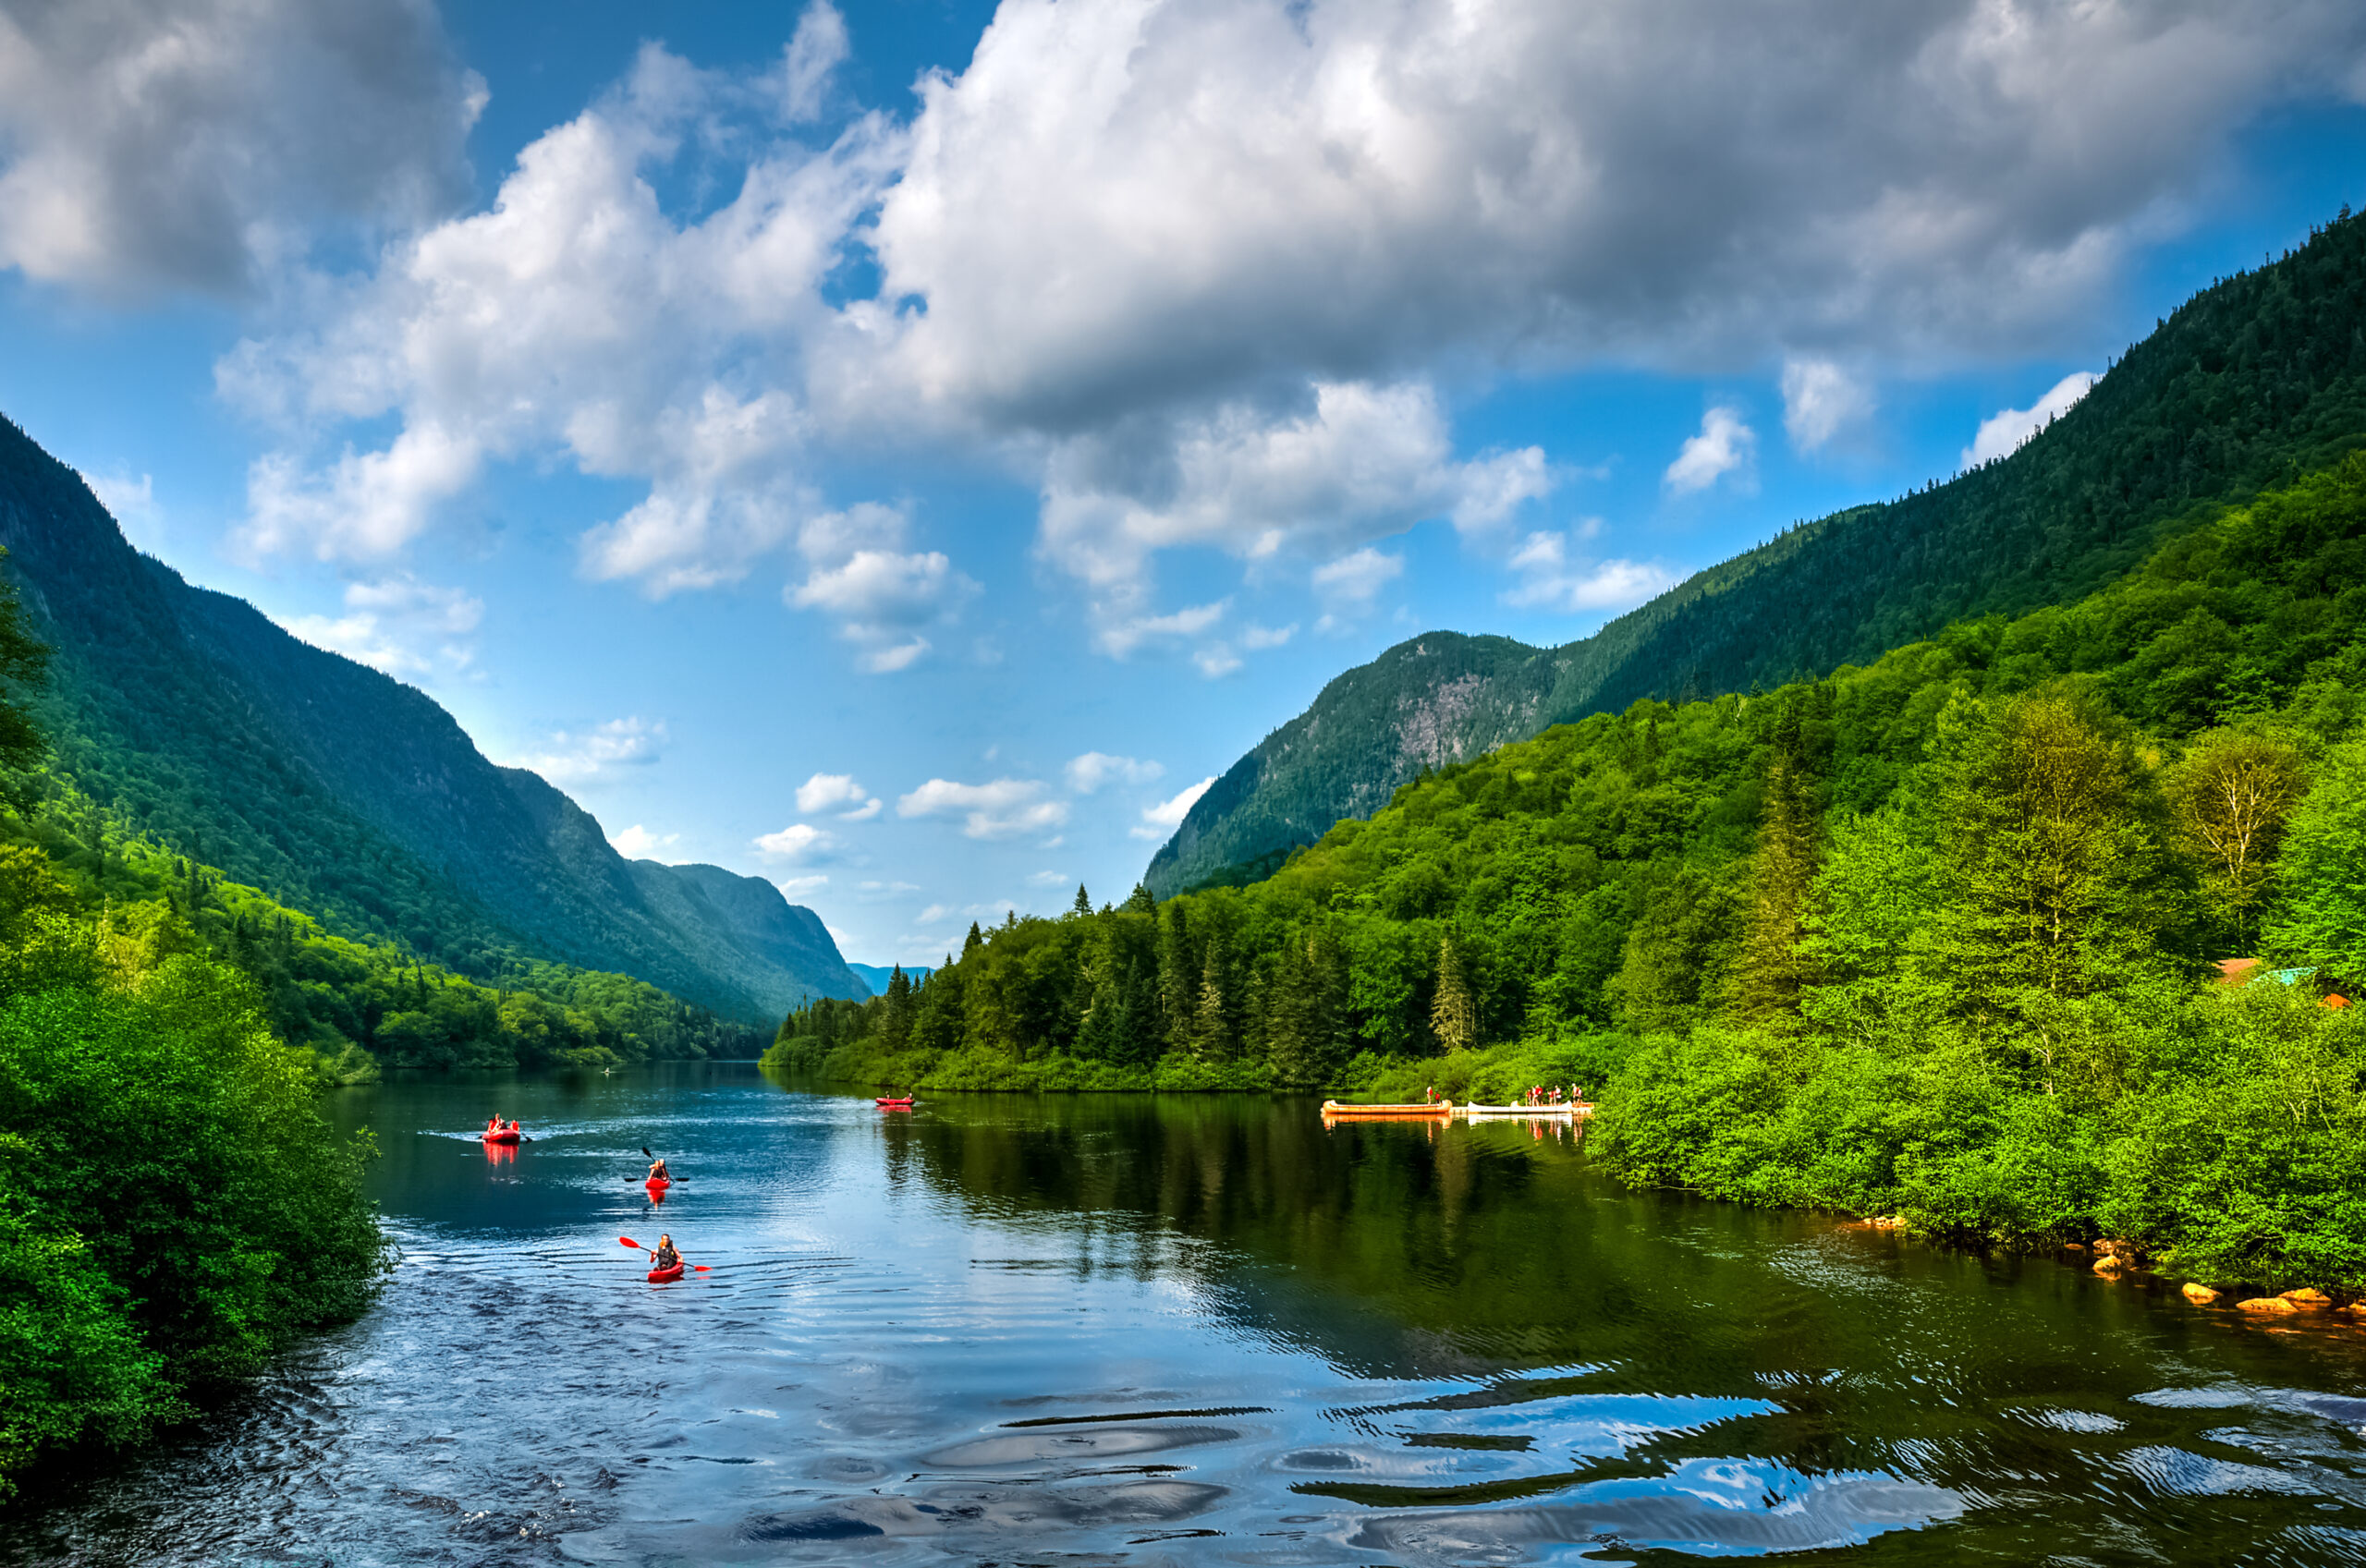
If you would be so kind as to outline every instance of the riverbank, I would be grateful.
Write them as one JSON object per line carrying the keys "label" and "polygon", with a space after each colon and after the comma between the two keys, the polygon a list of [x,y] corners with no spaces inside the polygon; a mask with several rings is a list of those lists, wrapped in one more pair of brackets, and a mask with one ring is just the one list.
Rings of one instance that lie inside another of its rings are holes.
{"label": "riverbank", "polygon": [[[1579,1035],[1547,1046],[1518,1042],[1415,1059],[1358,1055],[1323,1092],[1376,1100],[1511,1100],[1534,1083],[1580,1085],[1599,1104],[1589,1143],[1602,1168],[1633,1187],[1676,1189],[1764,1208],[1797,1208],[1888,1220],[1919,1235],[1973,1247],[2040,1252],[2106,1243],[2171,1280],[2235,1294],[2311,1287],[2349,1299],[2366,1288],[2366,1027],[2299,988],[2268,985],[2197,992],[2165,982],[2109,1003],[2057,1009],[2050,1074],[2029,1071],[2038,1041],[1978,1036],[1934,1020],[1872,1039],[1705,1027],[1679,1036]],[[805,1056],[776,1047],[766,1065],[845,1084],[950,1091],[1039,1093],[1259,1091],[1275,1088],[1258,1064],[1214,1068],[1171,1055],[1148,1067],[1051,1057],[1018,1063],[986,1051],[873,1053],[859,1044]]]}

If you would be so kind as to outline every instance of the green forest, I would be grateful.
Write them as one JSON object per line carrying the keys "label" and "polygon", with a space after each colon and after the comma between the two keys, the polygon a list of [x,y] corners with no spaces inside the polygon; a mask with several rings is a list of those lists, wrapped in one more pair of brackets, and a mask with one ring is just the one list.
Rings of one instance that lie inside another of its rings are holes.
{"label": "green forest", "polygon": [[[17,837],[0,846],[0,1498],[13,1490],[13,1477],[46,1451],[137,1442],[253,1373],[297,1331],[355,1316],[372,1299],[386,1270],[389,1251],[356,1178],[369,1146],[337,1140],[316,1108],[320,1085],[358,1065],[287,1041],[272,1025],[263,956],[235,957],[254,914],[228,907],[198,869],[179,868],[174,887],[163,855],[110,845],[92,812],[79,843],[56,824],[62,796],[38,805],[43,742],[15,696],[0,704],[0,765],[7,769]],[[0,671],[18,694],[40,677],[48,655],[24,631],[13,599],[0,598]],[[70,845],[89,856],[87,869],[55,854]]]}
{"label": "green forest", "polygon": [[334,934],[309,917],[137,835],[123,822],[53,778],[30,779],[26,809],[0,820],[0,854],[40,868],[120,967],[140,971],[184,952],[228,966],[255,989],[263,1016],[278,1039],[311,1051],[321,1076],[346,1083],[374,1076],[381,1066],[421,1068],[593,1066],[714,1056],[747,1058],[763,1045],[762,1032],[718,1018],[629,977],[493,952],[476,956],[499,978],[489,981],[455,973],[386,941],[362,942]]}
{"label": "green forest", "polygon": [[[937,973],[862,1003],[823,1002],[788,1017],[766,1059],[778,1071],[919,1088],[1273,1088],[1500,1100],[1533,1083],[1577,1084],[1598,1098],[1593,1152],[1628,1180],[1758,1202],[1831,1207],[1970,1240],[2124,1240],[2190,1279],[2366,1289],[2366,1027],[2336,1000],[2366,978],[2366,457],[2356,457],[2187,528],[2116,580],[2067,604],[1976,618],[1825,678],[1677,705],[1645,699],[1414,781],[1371,820],[1343,821],[1262,882],[1095,906],[1082,888],[1069,915],[977,930]],[[2281,974],[2227,986],[2216,963],[2252,956]]]}

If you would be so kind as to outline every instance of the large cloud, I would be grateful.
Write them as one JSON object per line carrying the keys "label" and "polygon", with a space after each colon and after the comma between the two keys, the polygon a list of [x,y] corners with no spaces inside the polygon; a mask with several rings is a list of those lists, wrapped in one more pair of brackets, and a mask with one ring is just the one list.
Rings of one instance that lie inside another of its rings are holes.
{"label": "large cloud", "polygon": [[[2133,243],[2171,227],[2238,127],[2278,101],[2345,91],[2366,45],[2366,10],[2327,0],[1933,0],[1848,8],[1691,0],[1006,0],[964,71],[924,78],[912,119],[823,114],[844,30],[822,8],[762,79],[704,74],[652,47],[620,89],[527,150],[488,212],[428,229],[336,300],[314,334],[255,344],[225,369],[226,384],[316,431],[392,414],[402,433],[381,450],[257,467],[250,544],[361,555],[399,550],[486,460],[558,453],[588,473],[642,480],[647,498],[584,540],[585,570],[666,592],[735,579],[771,552],[806,554],[790,601],[837,617],[874,668],[911,658],[967,590],[945,557],[902,542],[808,550],[817,448],[970,441],[1040,483],[1042,553],[1085,590],[1104,650],[1186,642],[1220,665],[1228,604],[1161,605],[1154,562],[1172,550],[1338,562],[1426,518],[1449,517],[1510,553],[1513,515],[1551,485],[1543,453],[1458,450],[1446,399],[1493,376],[1602,361],[1751,371],[1787,362],[1787,424],[1803,449],[1837,439],[1872,396],[1860,375],[2017,353],[2085,322]],[[696,137],[710,166],[739,160],[742,184],[713,211],[667,211],[649,174]],[[1733,417],[1669,470],[1671,487],[1748,482],[1746,429]],[[1561,605],[1625,596],[1637,572],[1549,565],[1521,567]],[[878,287],[849,302],[826,286],[870,276]]]}
{"label": "large cloud", "polygon": [[461,144],[483,100],[482,84],[455,63],[430,0],[14,0],[0,8],[0,265],[116,298],[178,288],[241,293],[275,264],[299,257],[319,221],[408,225],[434,216],[469,188]]}

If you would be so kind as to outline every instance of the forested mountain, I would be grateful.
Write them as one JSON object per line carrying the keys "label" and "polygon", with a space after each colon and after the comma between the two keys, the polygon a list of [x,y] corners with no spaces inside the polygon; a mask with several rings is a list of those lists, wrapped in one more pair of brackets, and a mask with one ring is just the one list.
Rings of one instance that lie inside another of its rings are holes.
{"label": "forested mountain", "polygon": [[356,938],[387,937],[459,974],[493,978],[537,959],[630,975],[732,1019],[768,1021],[811,997],[865,994],[818,920],[767,882],[707,867],[666,867],[618,857],[591,817],[536,774],[491,764],[447,713],[419,690],[292,637],[242,601],[198,588],[132,549],[79,478],[0,419],[0,541],[31,633],[54,650],[48,681],[32,707],[54,748],[55,772],[140,833]]}
{"label": "forested mountain", "polygon": [[1855,508],[1790,529],[1770,542],[1698,575],[1586,638],[1548,651],[1507,640],[1427,633],[1330,682],[1305,713],[1269,735],[1211,786],[1153,860],[1145,880],[1156,894],[1260,873],[1342,819],[1365,815],[1419,772],[1593,713],[1621,711],[1639,698],[1676,700],[1810,677],[1935,632],[1958,618],[2071,602],[2114,577],[2218,506],[2328,466],[2366,442],[2366,219],[2345,213],[2296,252],[2200,293],[2115,366],[2079,405],[2013,455],[1894,502]]}

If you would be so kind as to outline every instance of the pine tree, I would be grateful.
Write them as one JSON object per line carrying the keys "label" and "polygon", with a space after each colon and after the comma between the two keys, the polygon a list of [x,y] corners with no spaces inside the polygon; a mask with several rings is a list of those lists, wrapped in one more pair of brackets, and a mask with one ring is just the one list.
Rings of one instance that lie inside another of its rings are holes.
{"label": "pine tree", "polygon": [[1436,959],[1436,982],[1431,1013],[1432,1029],[1446,1051],[1468,1049],[1477,1039],[1477,1015],[1474,1002],[1465,973],[1462,956],[1450,932],[1441,938]]}
{"label": "pine tree", "polygon": [[1089,917],[1093,913],[1093,907],[1084,886],[1080,882],[1070,912],[1072,916],[1080,918]]}
{"label": "pine tree", "polygon": [[1145,883],[1138,881],[1122,908],[1127,913],[1154,915],[1157,909],[1156,901]]}
{"label": "pine tree", "polygon": [[1224,982],[1222,955],[1216,944],[1211,942],[1204,955],[1192,1027],[1191,1053],[1202,1062],[1219,1064],[1232,1060],[1234,1039]]}
{"label": "pine tree", "polygon": [[1165,1050],[1185,1054],[1190,1053],[1196,1011],[1198,966],[1194,963],[1186,904],[1171,900],[1161,912],[1157,955],[1159,1019]]}
{"label": "pine tree", "polygon": [[1799,1027],[1801,993],[1815,978],[1814,964],[1801,950],[1810,893],[1818,860],[1814,817],[1796,758],[1780,751],[1769,765],[1759,843],[1751,866],[1749,903],[1734,969],[1731,1011],[1737,1020],[1787,1033]]}
{"label": "pine tree", "polygon": [[962,957],[966,959],[984,944],[984,940],[978,924],[973,920],[969,930],[962,947]]}

